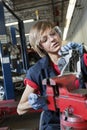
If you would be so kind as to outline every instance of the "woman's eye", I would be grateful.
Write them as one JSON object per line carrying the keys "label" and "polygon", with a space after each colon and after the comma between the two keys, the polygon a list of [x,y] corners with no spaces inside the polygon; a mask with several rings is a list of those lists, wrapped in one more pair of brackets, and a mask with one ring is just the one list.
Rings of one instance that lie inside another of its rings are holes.
{"label": "woman's eye", "polygon": [[56,34],[56,32],[51,32],[50,35],[52,35],[52,36]]}
{"label": "woman's eye", "polygon": [[41,43],[43,43],[47,41],[47,37],[43,37],[41,40]]}

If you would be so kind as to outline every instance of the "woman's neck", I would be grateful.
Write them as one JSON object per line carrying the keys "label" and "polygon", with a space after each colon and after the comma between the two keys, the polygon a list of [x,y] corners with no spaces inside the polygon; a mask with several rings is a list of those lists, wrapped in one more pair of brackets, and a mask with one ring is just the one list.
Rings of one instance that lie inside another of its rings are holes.
{"label": "woman's neck", "polygon": [[49,56],[52,62],[57,65],[58,63],[58,58],[59,58],[61,57],[57,54],[49,54]]}

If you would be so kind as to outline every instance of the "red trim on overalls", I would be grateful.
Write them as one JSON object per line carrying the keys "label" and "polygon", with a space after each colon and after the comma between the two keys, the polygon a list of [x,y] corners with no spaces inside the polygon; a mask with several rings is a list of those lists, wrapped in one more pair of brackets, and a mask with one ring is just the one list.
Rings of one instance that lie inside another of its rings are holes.
{"label": "red trim on overalls", "polygon": [[83,57],[85,65],[87,66],[87,52],[86,54],[85,52]]}

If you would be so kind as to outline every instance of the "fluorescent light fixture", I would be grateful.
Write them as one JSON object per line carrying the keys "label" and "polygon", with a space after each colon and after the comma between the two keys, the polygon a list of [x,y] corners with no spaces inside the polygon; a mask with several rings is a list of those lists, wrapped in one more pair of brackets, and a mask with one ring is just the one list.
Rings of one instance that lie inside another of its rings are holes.
{"label": "fluorescent light fixture", "polygon": [[[29,33],[28,33],[26,34],[25,35],[25,36],[29,36]],[[16,35],[16,37],[20,37],[20,35]]]}
{"label": "fluorescent light fixture", "polygon": [[76,0],[70,0],[69,3],[68,10],[67,8],[66,21],[66,25],[64,29],[63,36],[63,40],[66,40],[67,35],[69,27],[71,20],[74,10],[76,2]]}
{"label": "fluorescent light fixture", "polygon": [[30,20],[25,20],[22,22],[26,23],[33,22],[35,20],[33,19],[28,19]]}
{"label": "fluorescent light fixture", "polygon": [[13,23],[9,23],[5,24],[5,26],[9,26],[16,25],[19,23],[17,22],[11,22]]}
{"label": "fluorescent light fixture", "polygon": [[[7,26],[18,25],[18,22],[13,22],[11,23],[4,24]],[[33,19],[28,19],[30,20],[25,20],[22,22],[26,23],[33,22],[35,20]]]}
{"label": "fluorescent light fixture", "polygon": [[29,32],[28,34],[25,34],[25,36],[29,36]]}
{"label": "fluorescent light fixture", "polygon": [[16,35],[17,38],[21,36],[20,35]]}

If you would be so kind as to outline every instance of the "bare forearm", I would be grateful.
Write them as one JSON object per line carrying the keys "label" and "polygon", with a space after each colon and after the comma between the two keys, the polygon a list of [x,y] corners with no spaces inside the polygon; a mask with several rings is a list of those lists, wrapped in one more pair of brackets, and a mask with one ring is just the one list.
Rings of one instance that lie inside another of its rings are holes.
{"label": "bare forearm", "polygon": [[27,113],[29,111],[29,107],[30,109],[31,107],[28,102],[28,101],[24,103],[19,103],[17,109],[17,113],[20,115]]}
{"label": "bare forearm", "polygon": [[20,116],[21,115],[27,112],[28,112],[31,107],[31,105],[29,105],[28,97],[30,93],[34,92],[34,90],[31,86],[27,85],[23,93],[17,108],[17,112]]}

